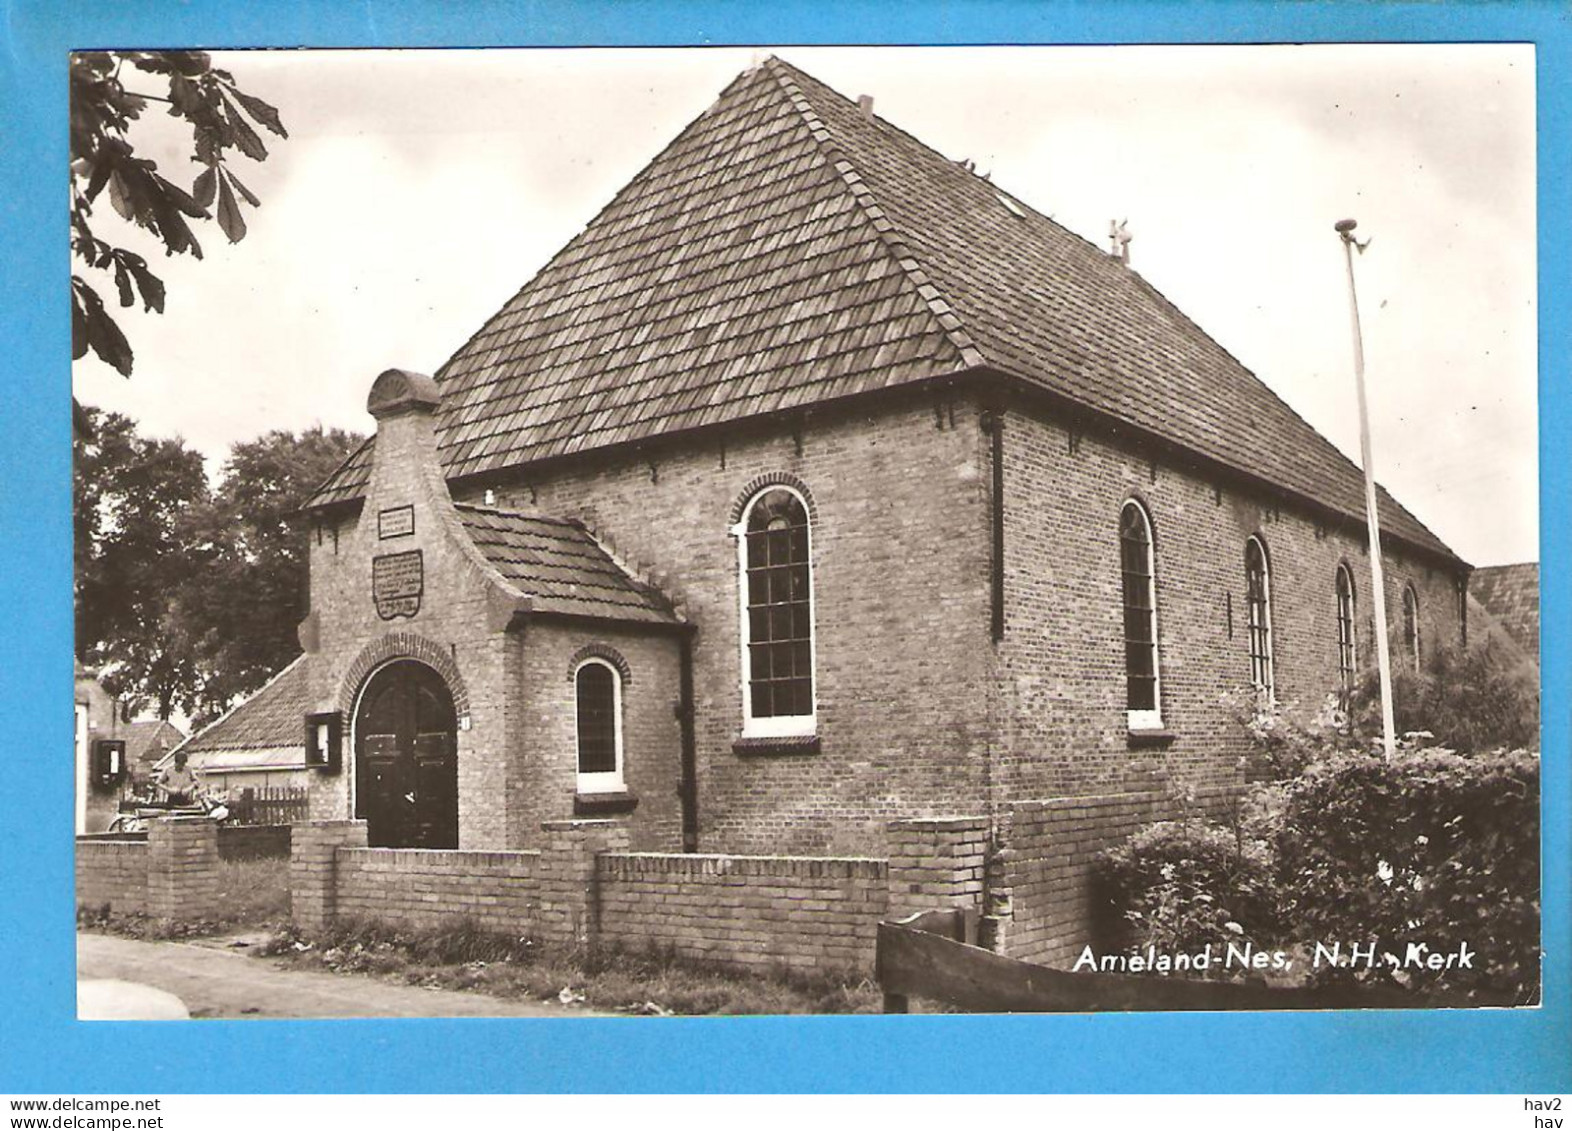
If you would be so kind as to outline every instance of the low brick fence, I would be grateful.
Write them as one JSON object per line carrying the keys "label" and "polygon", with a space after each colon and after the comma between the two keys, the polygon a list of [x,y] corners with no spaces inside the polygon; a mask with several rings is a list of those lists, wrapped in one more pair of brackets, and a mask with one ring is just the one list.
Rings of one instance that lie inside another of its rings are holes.
{"label": "low brick fence", "polygon": [[485,929],[552,942],[598,942],[635,948],[658,947],[686,956],[746,967],[777,965],[847,969],[871,974],[877,923],[886,916],[939,905],[977,908],[982,896],[987,841],[985,817],[952,817],[893,822],[890,827],[891,859],[629,853],[627,828],[612,820],[555,821],[543,824],[544,842],[540,850],[503,852],[368,849],[364,821],[327,821],[296,824],[291,859],[292,908],[296,924],[318,931],[336,920],[361,917],[408,929],[428,928],[467,918]]}
{"label": "low brick fence", "polygon": [[[1093,938],[1094,920],[1093,864],[1098,854],[1152,822],[1176,817],[1174,798],[1163,791],[1153,791],[1021,801],[1011,804],[1002,823],[1002,849],[988,863],[989,940],[993,949],[1014,958],[1049,966],[1068,965]],[[1213,815],[1226,809],[1235,793],[1220,787],[1202,792],[1198,808]]]}
{"label": "low brick fence", "polygon": [[145,835],[135,839],[115,839],[105,835],[78,837],[75,848],[76,906],[95,912],[106,908],[120,914],[143,914],[146,907],[148,860],[148,843]]}
{"label": "low brick fence", "polygon": [[684,956],[747,966],[833,967],[872,970],[877,924],[889,904],[888,864],[882,860],[848,858],[811,858],[607,853],[597,859],[600,940],[619,946],[666,948]]}
{"label": "low brick fence", "polygon": [[409,928],[435,927],[459,917],[468,917],[487,930],[524,935],[533,933],[539,910],[538,852],[501,852],[416,850],[394,851],[364,848],[342,848],[336,855],[336,916],[378,920]]}
{"label": "low brick fence", "polygon": [[78,837],[75,864],[77,907],[96,911],[106,908],[117,914],[144,914],[160,921],[197,920],[216,917],[219,911],[218,865],[219,859],[217,825],[203,817],[176,817],[153,821],[144,840]]}
{"label": "low brick fence", "polygon": [[[547,821],[541,849],[526,852],[368,849],[364,821],[305,822],[288,829],[222,829],[206,818],[170,818],[154,822],[145,841],[97,836],[77,839],[77,905],[168,920],[216,918],[219,862],[228,853],[274,851],[288,837],[292,913],[297,925],[315,931],[343,918],[373,919],[408,929],[431,928],[465,918],[488,930],[551,942],[665,948],[681,955],[751,968],[774,965],[872,972],[877,922],[935,908],[954,908],[981,916],[983,943],[1009,956],[1048,965],[1067,965],[1093,937],[1092,867],[1098,853],[1151,821],[1173,817],[1173,798],[1156,791],[1015,802],[1002,815],[996,834],[986,817],[970,815],[899,820],[888,825],[888,859],[629,853],[627,828],[613,820]],[[1202,796],[1201,807],[1215,813],[1227,807],[1233,792],[1216,788]]]}

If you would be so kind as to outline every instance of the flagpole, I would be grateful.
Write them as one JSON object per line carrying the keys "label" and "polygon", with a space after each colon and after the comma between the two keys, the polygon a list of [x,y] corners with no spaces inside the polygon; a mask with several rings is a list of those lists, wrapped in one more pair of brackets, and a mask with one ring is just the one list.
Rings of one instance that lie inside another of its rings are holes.
{"label": "flagpole", "polygon": [[1335,226],[1344,246],[1349,293],[1362,461],[1365,486],[1375,629],[1382,709],[1383,734],[1385,755],[1389,761],[1395,757],[1395,735],[1382,551],[1365,384],[1362,338],[1352,257],[1356,244],[1352,232],[1356,226],[1356,220],[1340,220]]}

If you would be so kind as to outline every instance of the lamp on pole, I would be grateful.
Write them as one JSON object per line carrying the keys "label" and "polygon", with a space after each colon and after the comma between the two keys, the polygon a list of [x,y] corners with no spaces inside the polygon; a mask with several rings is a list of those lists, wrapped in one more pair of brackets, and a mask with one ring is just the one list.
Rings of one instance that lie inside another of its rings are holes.
{"label": "lamp on pole", "polygon": [[1393,759],[1395,752],[1395,733],[1391,685],[1391,672],[1385,600],[1384,574],[1364,375],[1364,354],[1352,256],[1355,249],[1362,253],[1370,242],[1359,243],[1352,234],[1357,225],[1355,220],[1345,218],[1334,225],[1344,246],[1349,292],[1360,435],[1361,457],[1364,474],[1376,641],[1381,696],[1384,748],[1387,759]]}

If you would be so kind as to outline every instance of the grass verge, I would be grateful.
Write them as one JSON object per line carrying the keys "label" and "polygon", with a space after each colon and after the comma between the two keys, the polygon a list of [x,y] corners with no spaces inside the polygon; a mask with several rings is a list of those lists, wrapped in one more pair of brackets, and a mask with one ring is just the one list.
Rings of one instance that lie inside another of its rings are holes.
{"label": "grass verge", "polygon": [[399,931],[373,921],[343,922],[318,935],[308,937],[291,928],[279,931],[261,951],[304,968],[368,974],[407,984],[483,992],[505,998],[559,1001],[595,1009],[646,1015],[729,1015],[871,1013],[880,1011],[881,996],[873,981],[846,973],[804,972],[777,967],[754,974],[678,956],[670,952],[553,947],[484,931],[466,920],[426,931]]}

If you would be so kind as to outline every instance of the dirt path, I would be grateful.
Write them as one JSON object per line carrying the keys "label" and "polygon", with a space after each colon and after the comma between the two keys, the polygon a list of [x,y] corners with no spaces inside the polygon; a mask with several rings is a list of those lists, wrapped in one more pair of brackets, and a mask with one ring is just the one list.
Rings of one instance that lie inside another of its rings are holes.
{"label": "dirt path", "polygon": [[77,935],[78,979],[113,979],[156,987],[180,997],[195,1018],[570,1017],[590,1015],[588,1010],[545,1003],[505,1000],[481,994],[396,985],[364,976],[292,970],[274,962],[201,945],[177,942],[150,942],[84,932]]}

